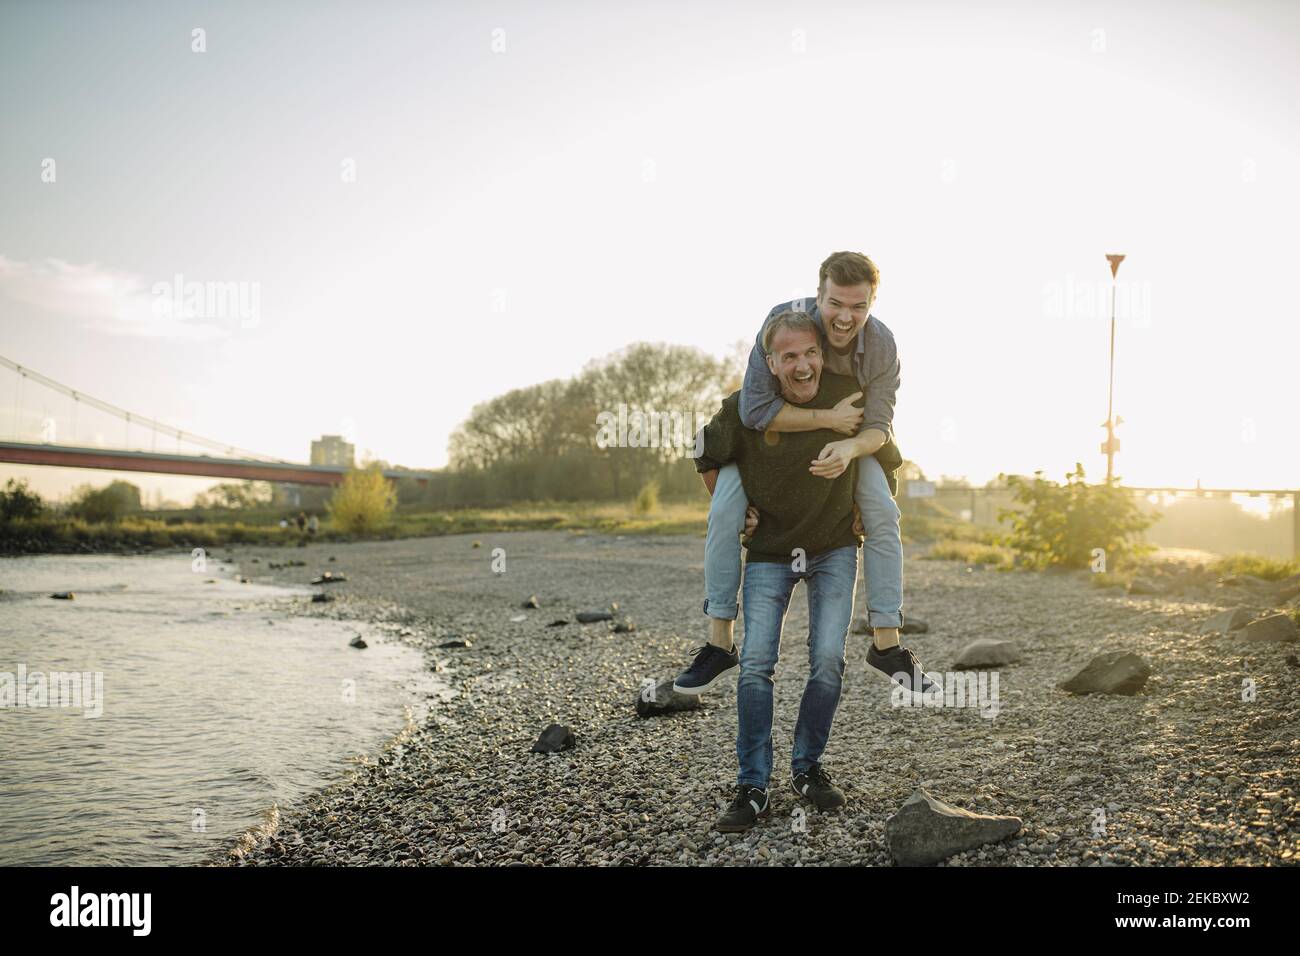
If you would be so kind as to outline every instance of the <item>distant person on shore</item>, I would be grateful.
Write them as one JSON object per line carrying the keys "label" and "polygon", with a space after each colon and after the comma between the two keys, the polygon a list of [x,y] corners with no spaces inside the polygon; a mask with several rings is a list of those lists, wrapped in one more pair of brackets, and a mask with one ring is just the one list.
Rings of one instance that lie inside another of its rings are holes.
{"label": "distant person on shore", "polygon": [[296,519],[296,524],[300,533],[304,532],[307,523],[307,519],[305,513],[300,511]]}
{"label": "distant person on shore", "polygon": [[[899,634],[903,623],[902,550],[896,490],[875,455],[893,442],[891,430],[900,367],[893,335],[869,310],[879,284],[879,271],[869,258],[857,252],[834,252],[820,266],[817,298],[809,311],[805,299],[774,306],[764,324],[786,310],[809,316],[821,337],[821,359],[827,372],[850,377],[861,388],[825,408],[800,407],[784,398],[760,334],[748,359],[738,410],[743,425],[774,440],[800,439],[815,429],[823,440],[808,456],[811,475],[834,482],[857,462],[854,497],[867,535],[863,554],[868,624],[874,632],[867,662],[909,693],[916,693],[906,675],[914,671],[910,650],[900,647]],[[698,695],[740,664],[733,638],[741,580],[740,534],[752,534],[756,517],[735,463],[719,468],[711,498],[705,550],[705,613],[712,619],[710,636],[689,667],[676,678],[675,691]],[[854,406],[865,390],[865,408]]]}
{"label": "distant person on shore", "polygon": [[309,535],[314,536],[317,534],[319,527],[319,522],[318,517],[313,513],[309,518],[307,524],[307,531]]}
{"label": "distant person on shore", "polygon": [[[828,428],[791,432],[772,442],[760,432],[744,427],[739,410],[741,392],[731,394],[703,431],[703,450],[695,465],[714,496],[720,470],[732,465],[761,518],[746,540],[747,556],[743,578],[745,641],[739,657],[737,756],[739,766],[735,798],[715,826],[726,833],[747,830],[770,811],[769,786],[772,769],[773,680],[787,609],[798,580],[807,582],[809,611],[809,677],[801,698],[790,765],[792,790],[821,810],[843,806],[847,799],[820,764],[841,694],[846,641],[853,610],[861,531],[854,512],[856,465],[852,459],[835,477],[825,478],[809,470],[808,462],[834,434]],[[767,322],[760,341],[785,402],[806,411],[831,409],[855,392],[856,382],[850,377],[823,370],[821,331],[808,314],[784,310]],[[891,441],[872,458],[891,481],[903,458]]]}

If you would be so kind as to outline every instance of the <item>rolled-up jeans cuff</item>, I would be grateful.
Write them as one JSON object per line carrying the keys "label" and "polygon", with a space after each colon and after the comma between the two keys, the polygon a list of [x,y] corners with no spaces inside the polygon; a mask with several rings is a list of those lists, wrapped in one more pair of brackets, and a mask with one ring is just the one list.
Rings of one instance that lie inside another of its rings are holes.
{"label": "rolled-up jeans cuff", "polygon": [[705,598],[703,606],[704,613],[712,618],[722,620],[735,620],[738,615],[738,605],[734,604],[729,605],[721,604],[716,604],[711,610],[709,599]]}
{"label": "rolled-up jeans cuff", "polygon": [[894,614],[882,612],[868,611],[868,626],[872,628],[901,628],[903,625],[903,615],[901,611]]}

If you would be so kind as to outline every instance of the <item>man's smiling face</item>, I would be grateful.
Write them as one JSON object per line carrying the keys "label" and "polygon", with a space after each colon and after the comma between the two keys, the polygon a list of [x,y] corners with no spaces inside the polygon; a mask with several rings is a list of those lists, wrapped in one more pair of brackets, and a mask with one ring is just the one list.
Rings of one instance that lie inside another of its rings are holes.
{"label": "man's smiling face", "polygon": [[824,289],[818,294],[818,303],[829,345],[840,351],[848,349],[856,339],[859,331],[866,323],[874,294],[871,284],[866,282],[851,286],[840,286],[827,277]]}
{"label": "man's smiling face", "polygon": [[804,404],[815,398],[818,392],[823,363],[823,358],[818,334],[813,330],[781,328],[772,338],[767,359],[770,370],[778,379],[783,399],[794,404]]}

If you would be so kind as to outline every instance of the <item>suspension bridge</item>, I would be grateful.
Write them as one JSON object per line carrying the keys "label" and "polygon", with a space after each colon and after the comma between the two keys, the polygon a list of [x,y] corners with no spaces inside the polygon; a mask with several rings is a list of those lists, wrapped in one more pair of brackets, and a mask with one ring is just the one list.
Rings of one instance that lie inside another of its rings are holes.
{"label": "suspension bridge", "polygon": [[[13,396],[7,431],[0,436],[0,463],[95,469],[334,486],[342,482],[348,466],[303,464],[266,456],[190,433],[143,415],[139,415],[71,388],[0,355],[0,368],[13,372]],[[383,474],[390,479],[408,478],[427,485],[429,472],[388,469]],[[142,436],[147,437],[147,447],[131,443]],[[122,437],[119,445],[115,433],[120,427]]]}

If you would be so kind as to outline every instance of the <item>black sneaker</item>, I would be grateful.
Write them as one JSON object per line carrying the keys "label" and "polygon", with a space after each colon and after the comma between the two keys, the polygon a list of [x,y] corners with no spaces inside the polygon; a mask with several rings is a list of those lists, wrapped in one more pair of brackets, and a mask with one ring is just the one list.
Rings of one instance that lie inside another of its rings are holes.
{"label": "black sneaker", "polygon": [[731,653],[724,651],[712,644],[707,644],[697,650],[693,663],[676,677],[672,689],[677,693],[689,695],[699,695],[711,687],[723,676],[739,665],[739,657],[733,642]]}
{"label": "black sneaker", "polygon": [[869,667],[903,690],[915,705],[923,705],[928,701],[932,702],[943,695],[942,686],[923,671],[922,665],[910,648],[898,645],[882,652],[872,642],[867,657]]}
{"label": "black sneaker", "polygon": [[845,793],[833,784],[829,775],[819,764],[814,764],[806,771],[793,775],[791,783],[795,793],[808,800],[819,810],[833,809],[845,805],[847,801]]}
{"label": "black sneaker", "polygon": [[715,828],[722,832],[743,832],[752,827],[759,818],[768,816],[770,809],[768,790],[748,785],[738,785],[736,796],[725,813],[716,821]]}

